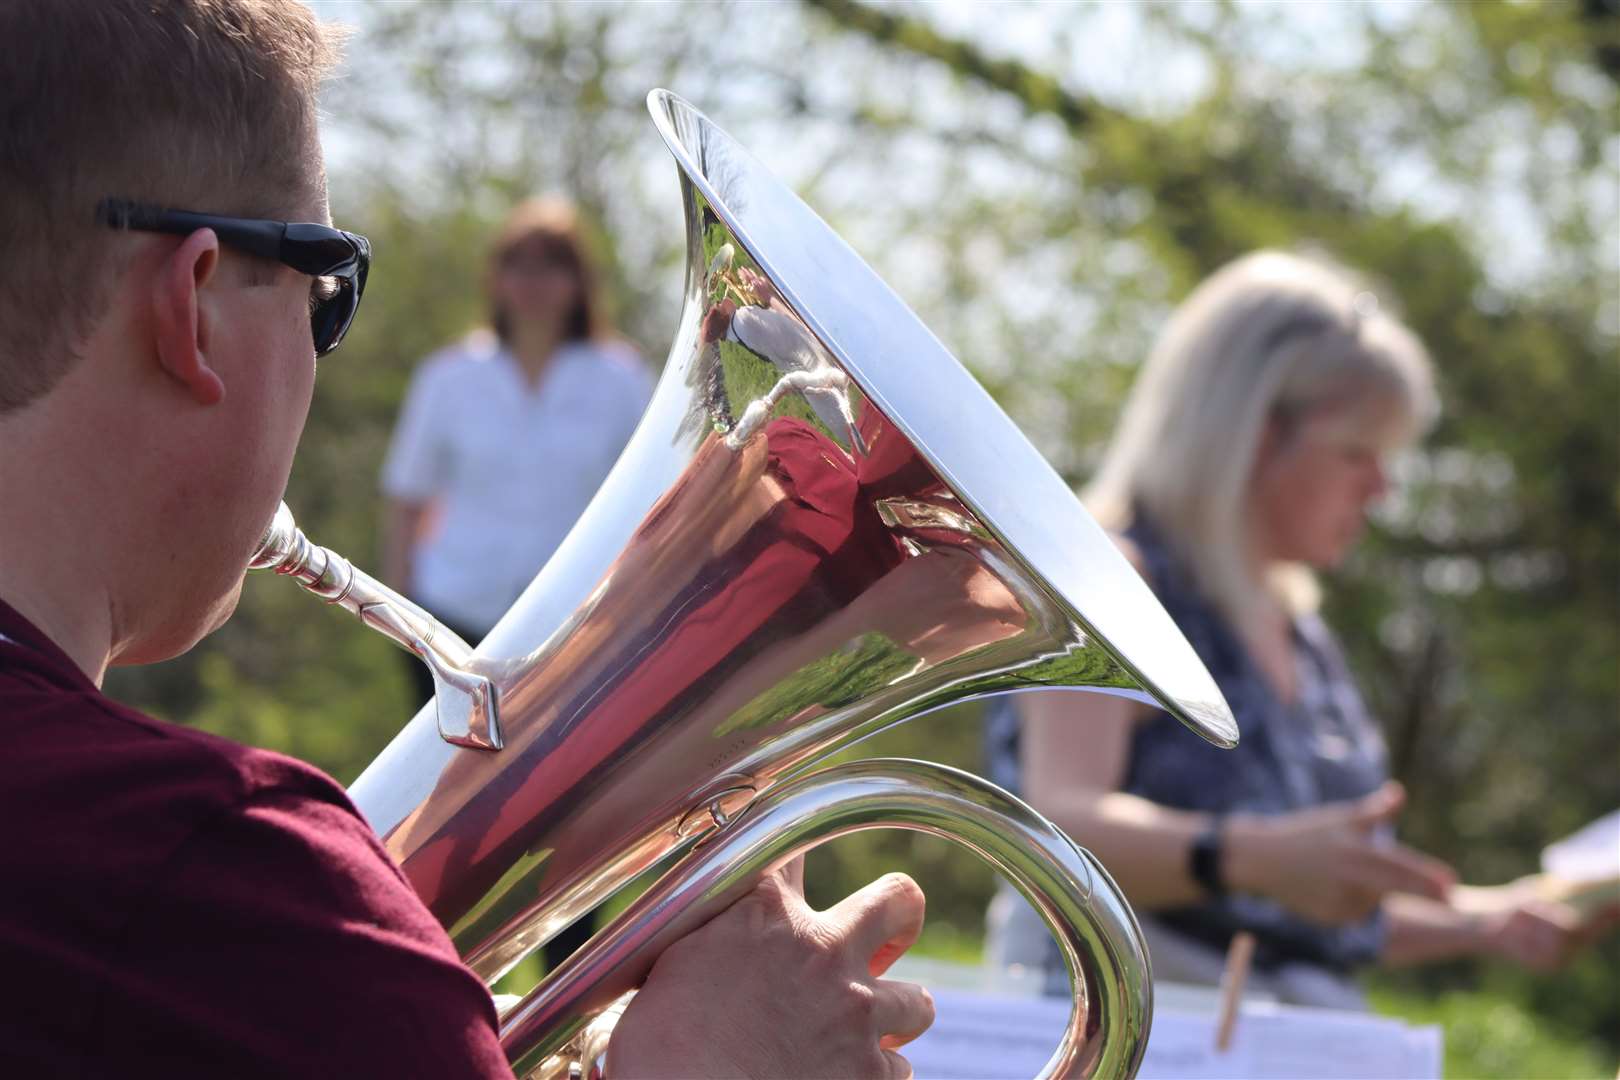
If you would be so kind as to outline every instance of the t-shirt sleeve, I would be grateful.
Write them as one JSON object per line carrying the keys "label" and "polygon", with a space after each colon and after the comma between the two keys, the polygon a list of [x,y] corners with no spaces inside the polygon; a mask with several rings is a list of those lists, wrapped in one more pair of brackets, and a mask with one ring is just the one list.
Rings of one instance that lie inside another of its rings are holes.
{"label": "t-shirt sleeve", "polygon": [[363,821],[348,808],[310,795],[274,789],[221,816],[186,842],[154,880],[148,901],[131,917],[127,961],[115,967],[149,986],[125,988],[124,1000],[153,1001],[153,1011],[126,1018],[106,1017],[107,1043],[148,1070],[171,1063],[165,1074],[246,1077],[512,1077],[498,1043],[493,1003],[479,979],[460,963],[446,934],[411,889]]}
{"label": "t-shirt sleeve", "polygon": [[381,487],[384,494],[397,499],[422,502],[442,491],[449,481],[450,447],[445,435],[448,424],[439,362],[430,360],[419,369],[412,381],[394,430],[381,475]]}

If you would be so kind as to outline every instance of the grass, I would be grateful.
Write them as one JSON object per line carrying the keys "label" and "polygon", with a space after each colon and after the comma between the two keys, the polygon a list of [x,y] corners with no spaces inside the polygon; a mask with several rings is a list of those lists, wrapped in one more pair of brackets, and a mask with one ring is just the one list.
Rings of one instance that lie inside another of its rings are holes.
{"label": "grass", "polygon": [[1545,1017],[1531,1012],[1511,999],[1480,991],[1450,991],[1431,997],[1374,986],[1369,995],[1375,1011],[1416,1024],[1440,1024],[1444,1033],[1444,1075],[1450,1080],[1608,1080],[1616,1074],[1617,1063],[1594,1038],[1559,1028]]}

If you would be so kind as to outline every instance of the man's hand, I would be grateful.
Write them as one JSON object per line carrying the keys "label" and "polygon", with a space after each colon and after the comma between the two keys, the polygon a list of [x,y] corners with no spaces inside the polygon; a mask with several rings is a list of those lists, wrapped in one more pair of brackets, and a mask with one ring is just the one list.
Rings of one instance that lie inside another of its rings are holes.
{"label": "man's hand", "polygon": [[886,875],[821,913],[811,910],[802,897],[802,863],[796,862],[764,879],[749,895],[665,951],[622,1017],[610,1044],[606,1073],[617,1080],[639,1077],[852,1077],[903,1078],[911,1076],[910,1064],[894,1050],[922,1033],[933,1022],[933,1001],[924,988],[879,977],[916,940],[923,923],[925,900],[916,883],[903,874]]}
{"label": "man's hand", "polygon": [[1300,916],[1328,925],[1357,922],[1374,912],[1387,892],[1406,893],[1443,900],[1456,877],[1446,864],[1411,848],[1383,839],[1378,832],[1395,818],[1405,800],[1399,784],[1389,783],[1363,798],[1275,816],[1235,816],[1230,822],[1227,877],[1232,889],[1270,897]]}

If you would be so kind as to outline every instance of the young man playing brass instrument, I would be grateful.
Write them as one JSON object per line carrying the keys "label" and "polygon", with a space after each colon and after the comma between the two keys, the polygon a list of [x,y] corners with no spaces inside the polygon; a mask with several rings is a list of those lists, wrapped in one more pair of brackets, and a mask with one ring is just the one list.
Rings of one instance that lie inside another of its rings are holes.
{"label": "young man playing brass instrument", "polygon": [[[0,1075],[23,1077],[508,1077],[490,1000],[334,781],[301,763],[149,718],[104,697],[98,688],[109,665],[154,662],[184,652],[232,613],[248,559],[283,490],[314,387],[316,356],[338,346],[361,298],[371,253],[364,239],[324,224],[327,208],[314,96],[334,53],[328,34],[305,7],[287,0],[8,0],[0,10],[0,659],[0,828],[5,832],[0,911]],[[910,1069],[893,1049],[928,1026],[933,1007],[923,990],[872,974],[915,939],[924,912],[921,892],[905,876],[887,876],[824,913],[814,913],[782,874],[666,952],[620,1025],[608,1057],[613,1076],[906,1075]]]}

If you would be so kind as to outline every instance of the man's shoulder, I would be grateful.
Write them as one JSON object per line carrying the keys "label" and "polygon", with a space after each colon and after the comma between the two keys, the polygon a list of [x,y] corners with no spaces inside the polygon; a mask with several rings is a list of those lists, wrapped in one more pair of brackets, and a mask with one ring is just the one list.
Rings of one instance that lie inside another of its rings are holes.
{"label": "man's shoulder", "polygon": [[490,1000],[337,784],[311,765],[144,715],[88,689],[49,685],[10,670],[0,674],[0,845],[13,888],[0,889],[0,924],[13,930],[0,945],[0,966],[49,1007],[0,1018],[0,1074],[10,1061],[67,1060],[68,1046],[98,1075],[115,1061],[141,1061],[146,1076],[302,1075],[312,1061],[321,1075],[404,1074],[436,1060],[467,1061],[470,1075],[504,1075]]}
{"label": "man's shoulder", "polygon": [[[279,793],[353,810],[341,786],[308,763],[152,717],[90,689],[73,689],[30,678],[28,672],[0,671],[0,697],[15,737],[0,758],[0,805],[51,821],[54,834],[73,837],[100,850],[121,836],[126,857],[107,857],[110,871],[121,861],[131,871],[142,859],[160,860],[168,849],[221,815],[267,794]],[[48,861],[49,849],[36,853]]]}
{"label": "man's shoulder", "polygon": [[0,669],[0,713],[7,721],[0,733],[0,842],[9,870],[32,885],[22,892],[0,890],[0,919],[36,926],[41,935],[73,936],[101,947],[117,939],[131,913],[140,909],[177,857],[198,840],[270,801],[323,812],[327,822],[353,820],[349,833],[363,843],[370,832],[337,783],[307,763],[151,717],[108,698],[90,686],[70,687],[13,667]]}

